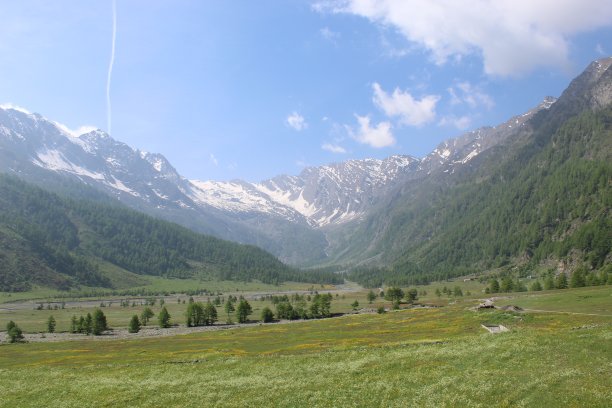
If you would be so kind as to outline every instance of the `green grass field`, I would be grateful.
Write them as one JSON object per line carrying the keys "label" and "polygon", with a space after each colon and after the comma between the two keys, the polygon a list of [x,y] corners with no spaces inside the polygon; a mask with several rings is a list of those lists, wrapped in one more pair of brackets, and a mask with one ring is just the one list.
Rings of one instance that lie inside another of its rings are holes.
{"label": "green grass field", "polygon": [[[475,312],[470,308],[475,302],[466,299],[444,308],[406,310],[384,314],[349,315],[338,318],[287,324],[256,325],[244,328],[177,336],[129,340],[99,341],[89,338],[82,341],[0,345],[0,406],[40,406],[57,407],[114,406],[391,406],[451,407],[468,406],[605,407],[612,397],[612,317],[597,314],[612,304],[612,288],[608,286],[547,293],[520,294],[508,303],[554,307],[556,296],[566,296],[567,311],[579,310],[593,315],[534,312],[520,314],[496,310]],[[509,332],[493,335],[481,328],[481,323],[501,323],[510,328]]]}

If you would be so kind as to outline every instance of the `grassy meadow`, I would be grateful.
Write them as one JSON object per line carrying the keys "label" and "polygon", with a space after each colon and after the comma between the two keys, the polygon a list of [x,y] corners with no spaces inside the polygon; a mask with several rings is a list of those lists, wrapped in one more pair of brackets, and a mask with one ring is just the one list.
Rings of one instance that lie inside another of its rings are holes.
{"label": "grassy meadow", "polygon": [[[473,310],[474,300],[462,299],[442,308],[411,309],[383,314],[347,315],[339,318],[284,324],[254,325],[250,327],[167,337],[104,341],[88,338],[81,341],[0,345],[0,406],[82,407],[87,406],[357,406],[418,406],[425,407],[546,406],[605,407],[612,397],[612,316],[606,313],[612,303],[612,289],[608,286],[549,292],[511,294],[504,301],[524,307],[562,309],[556,297],[566,298],[566,310],[521,313]],[[484,323],[502,323],[511,330],[505,333],[490,334],[480,327]],[[347,293],[345,301],[354,301]]]}

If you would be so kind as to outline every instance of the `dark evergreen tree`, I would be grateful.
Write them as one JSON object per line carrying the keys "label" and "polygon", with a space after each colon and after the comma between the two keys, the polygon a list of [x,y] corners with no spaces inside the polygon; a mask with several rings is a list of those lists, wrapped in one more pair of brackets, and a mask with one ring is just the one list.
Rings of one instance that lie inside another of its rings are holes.
{"label": "dark evergreen tree", "polygon": [[269,323],[273,321],[274,319],[274,315],[272,311],[269,307],[265,306],[262,310],[261,316],[261,320],[265,323]]}
{"label": "dark evergreen tree", "polygon": [[498,279],[491,279],[489,283],[490,294],[491,293],[499,293],[500,289],[500,286],[498,281],[496,280]]}
{"label": "dark evergreen tree", "polygon": [[129,323],[128,330],[129,333],[137,333],[141,330],[141,326],[138,315],[133,315]]}
{"label": "dark evergreen tree", "polygon": [[91,314],[89,313],[88,312],[84,320],[84,325],[83,327],[85,334],[89,335],[92,334],[93,326],[93,319]]}
{"label": "dark evergreen tree", "polygon": [[171,317],[169,313],[166,308],[167,307],[163,307],[160,311],[158,315],[158,319],[159,325],[162,328],[169,328],[170,326],[170,319]]}
{"label": "dark evergreen tree", "polygon": [[101,335],[104,331],[108,330],[108,326],[106,317],[101,309],[97,308],[94,312],[92,324],[92,333],[97,336],[97,335]]}
{"label": "dark evergreen tree", "polygon": [[75,315],[73,315],[70,322],[70,331],[71,333],[75,333],[79,332],[78,327],[78,321]]}
{"label": "dark evergreen tree", "polygon": [[47,331],[50,333],[54,333],[55,331],[56,325],[56,321],[52,315],[49,317],[47,321]]}
{"label": "dark evergreen tree", "polygon": [[564,272],[560,272],[556,279],[555,286],[558,289],[564,289],[568,288],[567,276],[566,275]]}
{"label": "dark evergreen tree", "polygon": [[249,303],[245,299],[241,299],[237,306],[236,311],[238,323],[246,323],[248,320],[248,316],[252,313],[252,309]]}
{"label": "dark evergreen tree", "polygon": [[208,301],[204,307],[203,319],[205,325],[213,325],[217,320],[218,316],[217,311],[214,305],[209,301]]}

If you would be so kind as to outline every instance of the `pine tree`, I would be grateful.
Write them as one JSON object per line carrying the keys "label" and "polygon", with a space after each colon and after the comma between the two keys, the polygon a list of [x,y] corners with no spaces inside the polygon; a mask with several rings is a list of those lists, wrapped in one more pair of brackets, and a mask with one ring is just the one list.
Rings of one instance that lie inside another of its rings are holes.
{"label": "pine tree", "polygon": [[265,323],[269,323],[273,321],[274,317],[272,310],[268,307],[267,306],[262,309],[261,320]]}
{"label": "pine tree", "polygon": [[101,335],[104,331],[108,330],[107,320],[104,314],[101,309],[96,309],[94,312],[92,324],[92,333],[97,336],[97,335]]}
{"label": "pine tree", "polygon": [[218,315],[215,306],[209,301],[208,301],[204,308],[203,315],[204,324],[207,325],[213,325],[217,320]]}
{"label": "pine tree", "polygon": [[47,331],[50,333],[54,333],[55,331],[56,325],[56,321],[52,315],[49,317],[47,321]]}
{"label": "pine tree", "polygon": [[162,328],[166,328],[170,327],[170,320],[171,316],[170,315],[165,307],[163,307],[159,313],[158,316],[159,326]]}
{"label": "pine tree", "polygon": [[252,309],[249,303],[245,299],[241,299],[236,310],[238,321],[240,323],[246,323],[248,320],[248,316],[252,313]]}
{"label": "pine tree", "polygon": [[555,287],[558,289],[566,289],[568,286],[567,277],[565,273],[563,272],[561,272],[557,277],[555,284]]}
{"label": "pine tree", "polygon": [[359,303],[356,299],[351,305],[351,306],[353,310],[357,310],[358,306],[359,308]]}
{"label": "pine tree", "polygon": [[375,299],[376,299],[376,294],[372,291],[374,290],[370,290],[367,295],[367,299],[369,304],[372,304]]}
{"label": "pine tree", "polygon": [[88,335],[90,335],[92,333],[93,325],[93,319],[91,314],[89,313],[88,312],[84,320],[84,324],[83,329],[84,327],[84,332]]}
{"label": "pine tree", "polygon": [[227,324],[232,324],[231,315],[235,310],[233,302],[230,295],[224,306],[225,311],[227,315],[227,321],[226,319]]}
{"label": "pine tree", "polygon": [[547,290],[551,290],[555,288],[555,283],[553,278],[552,275],[549,275],[545,278],[544,283],[544,289]]}
{"label": "pine tree", "polygon": [[133,315],[129,323],[128,329],[129,333],[138,333],[140,330],[141,326],[138,315]]}
{"label": "pine tree", "polygon": [[583,287],[587,284],[586,283],[584,272],[581,268],[579,268],[574,271],[571,277],[570,282],[570,287],[574,288]]}
{"label": "pine tree", "polygon": [[73,333],[77,333],[78,331],[78,321],[75,315],[73,315],[71,319],[70,326],[70,332]]}
{"label": "pine tree", "polygon": [[498,279],[492,279],[489,284],[491,294],[492,293],[499,293],[500,289],[500,286],[498,281],[496,280]]}
{"label": "pine tree", "polygon": [[149,307],[145,307],[140,316],[141,325],[146,326],[149,320],[150,319],[154,316],[154,312]]}

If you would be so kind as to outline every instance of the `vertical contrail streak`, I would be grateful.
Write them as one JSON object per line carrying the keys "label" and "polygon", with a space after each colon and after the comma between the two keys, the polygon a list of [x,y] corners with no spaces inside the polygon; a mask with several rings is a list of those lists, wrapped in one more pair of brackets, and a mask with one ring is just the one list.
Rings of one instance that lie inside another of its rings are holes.
{"label": "vertical contrail streak", "polygon": [[110,136],[111,133],[112,118],[111,105],[110,91],[112,72],[114,63],[115,55],[116,32],[117,26],[116,4],[116,0],[113,0],[112,3],[113,27],[112,34],[112,41],[111,56],[108,69],[107,75],[106,92],[107,114],[107,131]]}

